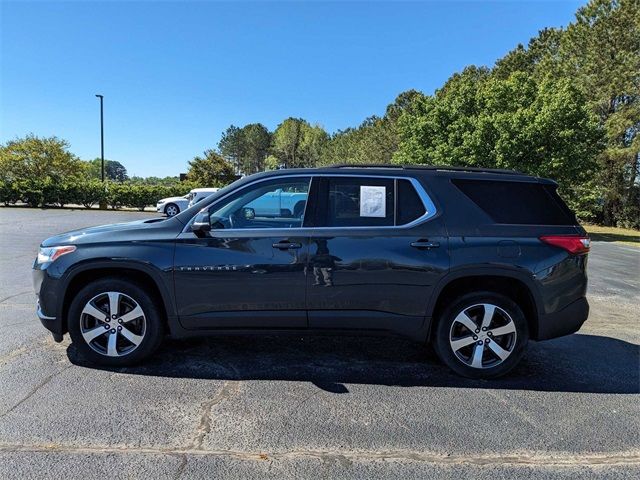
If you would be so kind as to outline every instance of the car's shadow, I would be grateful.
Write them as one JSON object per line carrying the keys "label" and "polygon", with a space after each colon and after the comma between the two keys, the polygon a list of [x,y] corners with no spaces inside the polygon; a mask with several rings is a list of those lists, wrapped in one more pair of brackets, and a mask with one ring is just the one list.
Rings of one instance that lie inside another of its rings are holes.
{"label": "car's shadow", "polygon": [[[640,394],[640,346],[610,337],[576,334],[566,337],[541,343],[531,342],[526,356],[516,369],[503,378],[488,381],[464,379],[452,373],[435,359],[424,346],[395,338],[257,336],[214,337],[195,340],[169,341],[149,360],[141,366],[106,370],[140,375],[221,380],[277,380],[311,382],[324,390],[336,393],[348,393],[348,384],[372,384],[401,386],[481,388],[567,392],[612,393]],[[71,344],[66,352],[74,364],[94,368],[103,368],[85,363],[76,353],[75,347]]]}

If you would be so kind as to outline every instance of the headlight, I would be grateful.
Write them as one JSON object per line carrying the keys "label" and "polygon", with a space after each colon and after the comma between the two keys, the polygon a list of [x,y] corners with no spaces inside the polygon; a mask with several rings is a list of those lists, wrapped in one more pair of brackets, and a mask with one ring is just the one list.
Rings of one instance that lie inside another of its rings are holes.
{"label": "headlight", "polygon": [[49,263],[54,261],[61,256],[70,253],[74,252],[77,248],[74,246],[58,246],[52,247],[40,248],[38,254],[37,259],[37,263],[40,264]]}

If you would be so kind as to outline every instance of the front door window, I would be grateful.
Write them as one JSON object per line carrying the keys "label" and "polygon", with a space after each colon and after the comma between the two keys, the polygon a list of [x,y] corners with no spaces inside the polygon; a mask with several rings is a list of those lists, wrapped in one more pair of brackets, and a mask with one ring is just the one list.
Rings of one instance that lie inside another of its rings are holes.
{"label": "front door window", "polygon": [[310,177],[297,177],[284,180],[266,181],[243,190],[222,203],[214,205],[209,211],[209,219],[212,229],[216,230],[231,229],[251,229],[262,228],[266,229],[281,228],[301,228],[303,224],[309,191]]}

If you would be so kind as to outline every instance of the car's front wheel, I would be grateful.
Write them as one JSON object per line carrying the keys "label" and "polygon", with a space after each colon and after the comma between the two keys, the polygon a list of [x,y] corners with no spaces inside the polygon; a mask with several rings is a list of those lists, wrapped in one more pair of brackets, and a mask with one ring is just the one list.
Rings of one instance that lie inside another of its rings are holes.
{"label": "car's front wheel", "polygon": [[494,378],[505,374],[515,367],[524,354],[529,338],[527,322],[521,309],[514,301],[503,295],[491,292],[479,292],[463,295],[446,308],[439,317],[434,336],[434,347],[440,359],[455,372],[466,377],[475,378]]}
{"label": "car's front wheel", "polygon": [[165,208],[165,213],[168,217],[172,217],[180,213],[180,209],[179,208],[176,204],[170,203]]}
{"label": "car's front wheel", "polygon": [[91,283],[79,291],[71,303],[68,316],[68,325],[70,336],[80,355],[93,363],[111,366],[123,366],[135,364],[152,354],[160,345],[163,335],[163,324],[161,314],[153,298],[139,285],[120,278],[105,278]]}

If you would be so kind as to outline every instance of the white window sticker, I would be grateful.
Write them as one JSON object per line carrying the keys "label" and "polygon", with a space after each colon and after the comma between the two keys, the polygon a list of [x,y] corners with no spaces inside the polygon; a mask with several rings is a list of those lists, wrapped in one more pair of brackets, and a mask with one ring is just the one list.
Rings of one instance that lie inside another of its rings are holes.
{"label": "white window sticker", "polygon": [[360,186],[360,217],[386,217],[386,187],[382,186]]}

